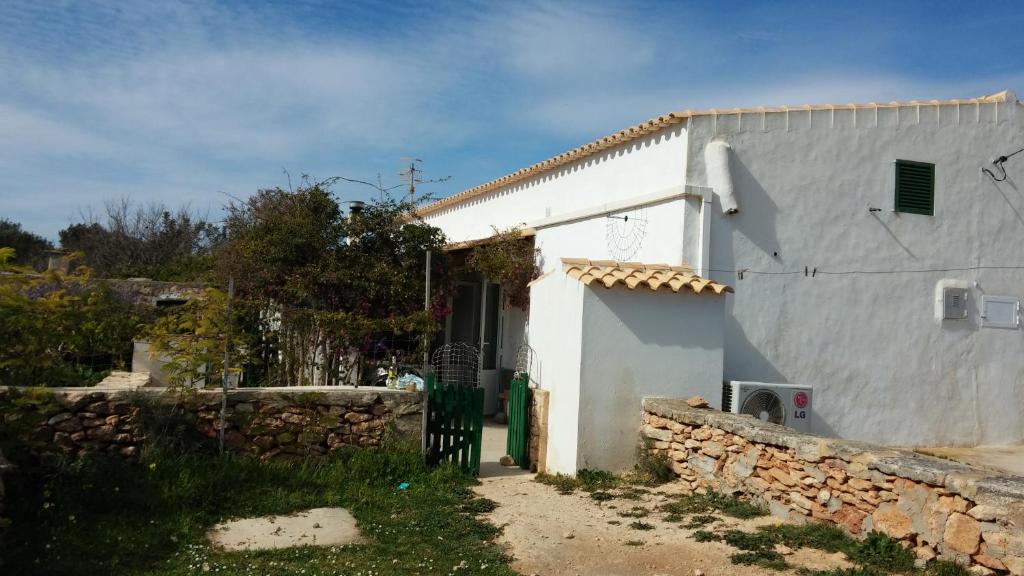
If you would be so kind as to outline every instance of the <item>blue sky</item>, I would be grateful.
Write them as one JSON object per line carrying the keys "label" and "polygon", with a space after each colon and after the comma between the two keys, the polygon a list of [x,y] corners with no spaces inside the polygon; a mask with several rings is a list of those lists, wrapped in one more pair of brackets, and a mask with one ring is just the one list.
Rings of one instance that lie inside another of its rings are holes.
{"label": "blue sky", "polygon": [[[339,176],[396,182],[401,156],[423,157],[428,176],[452,176],[450,181],[426,189],[439,197],[460,191],[654,115],[677,109],[975,96],[1006,89],[1024,92],[1024,2],[777,2],[521,3],[503,2],[412,4],[397,2],[173,2],[4,0],[0,5],[0,214],[50,238],[81,213],[120,197],[178,205],[185,202],[216,219],[228,196],[245,197],[261,187],[288,186],[282,168],[294,175]],[[372,190],[347,183],[334,188],[341,199],[364,199]]]}

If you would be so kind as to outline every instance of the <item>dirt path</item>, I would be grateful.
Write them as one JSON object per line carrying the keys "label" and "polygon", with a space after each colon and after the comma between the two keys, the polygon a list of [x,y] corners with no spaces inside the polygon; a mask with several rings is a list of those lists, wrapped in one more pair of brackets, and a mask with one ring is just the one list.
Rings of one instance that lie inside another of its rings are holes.
{"label": "dirt path", "polygon": [[[513,568],[523,574],[551,575],[694,576],[702,573],[708,576],[732,576],[782,573],[761,568],[733,565],[728,557],[737,551],[728,545],[716,542],[698,543],[690,537],[695,530],[663,521],[664,514],[656,509],[678,491],[671,483],[640,496],[639,500],[616,499],[599,503],[583,492],[566,495],[559,494],[554,488],[533,481],[532,475],[483,478],[476,490],[480,495],[496,501],[500,506],[489,515],[489,521],[504,528],[500,542],[514,558]],[[799,550],[787,558],[791,564],[813,569],[826,569],[851,566],[841,555],[832,555],[812,550]],[[758,526],[777,522],[769,517],[743,521],[718,516],[722,518],[713,527],[752,530]],[[651,510],[647,516],[640,518],[624,517],[619,514],[635,507]],[[653,529],[639,530],[628,526],[636,521],[652,525]]]}

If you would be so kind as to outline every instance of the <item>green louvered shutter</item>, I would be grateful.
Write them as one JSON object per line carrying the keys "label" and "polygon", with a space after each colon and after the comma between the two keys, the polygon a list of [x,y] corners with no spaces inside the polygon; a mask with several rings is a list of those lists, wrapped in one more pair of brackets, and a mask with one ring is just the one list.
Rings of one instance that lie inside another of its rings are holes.
{"label": "green louvered shutter", "polygon": [[897,160],[895,171],[895,211],[927,215],[934,215],[935,164],[903,160]]}

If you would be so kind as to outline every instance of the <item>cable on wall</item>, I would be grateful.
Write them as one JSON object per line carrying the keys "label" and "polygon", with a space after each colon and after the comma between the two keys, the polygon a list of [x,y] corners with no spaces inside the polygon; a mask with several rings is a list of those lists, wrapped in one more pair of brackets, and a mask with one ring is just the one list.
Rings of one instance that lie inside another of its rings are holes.
{"label": "cable on wall", "polygon": [[994,182],[1001,182],[1007,180],[1007,174],[1004,166],[1003,165],[1008,159],[1024,151],[1024,147],[1010,154],[999,157],[992,162],[993,166],[999,170],[1002,176],[998,178],[994,172],[985,167],[982,167],[982,172],[986,173]]}

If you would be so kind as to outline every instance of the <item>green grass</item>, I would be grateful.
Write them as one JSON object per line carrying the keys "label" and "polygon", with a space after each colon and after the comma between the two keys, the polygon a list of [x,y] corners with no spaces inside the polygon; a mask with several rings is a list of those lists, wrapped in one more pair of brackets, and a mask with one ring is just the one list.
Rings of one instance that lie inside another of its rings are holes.
{"label": "green grass", "polygon": [[[841,552],[859,566],[844,571],[838,570],[830,572],[814,573],[814,576],[873,576],[877,574],[906,573],[914,570],[914,555],[896,541],[881,533],[873,532],[862,540],[855,540],[833,524],[811,523],[802,525],[787,524],[763,526],[752,532],[731,529],[718,534],[702,530],[695,532],[693,537],[698,541],[708,541],[718,538],[740,551],[730,557],[735,564],[755,565],[771,569],[782,570],[789,567],[785,560],[775,549],[780,544],[796,549],[801,548],[812,548],[828,552]],[[932,571],[925,571],[923,576],[965,576],[951,567],[933,564]]]}
{"label": "green grass", "polygon": [[606,491],[616,488],[623,482],[621,478],[610,472],[599,470],[580,469],[575,476],[560,474],[537,474],[535,480],[541,483],[553,486],[560,494],[571,494],[577,489],[590,493],[598,491]]}
{"label": "green grass", "polygon": [[735,518],[746,519],[767,515],[767,510],[732,496],[714,492],[694,493],[678,497],[671,502],[662,505],[661,510],[670,514],[705,514],[716,511]]}
{"label": "green grass", "polygon": [[[426,469],[416,452],[352,450],[303,465],[267,463],[244,457],[219,458],[201,452],[150,454],[141,465],[130,465],[113,458],[91,457],[46,480],[16,476],[6,477],[8,512],[14,522],[7,536],[4,572],[21,576],[109,574],[115,576],[201,574],[205,565],[211,573],[226,575],[352,574],[357,573],[391,576],[402,574],[448,574],[457,570],[475,574],[512,575],[505,556],[490,540],[498,530],[475,516],[494,509],[494,502],[472,496],[469,479],[453,468]],[[339,547],[306,547],[273,551],[226,553],[213,551],[203,538],[210,526],[224,519],[283,513],[323,506],[344,506],[355,516],[368,543]],[[411,484],[407,490],[396,489],[401,481]]]}

